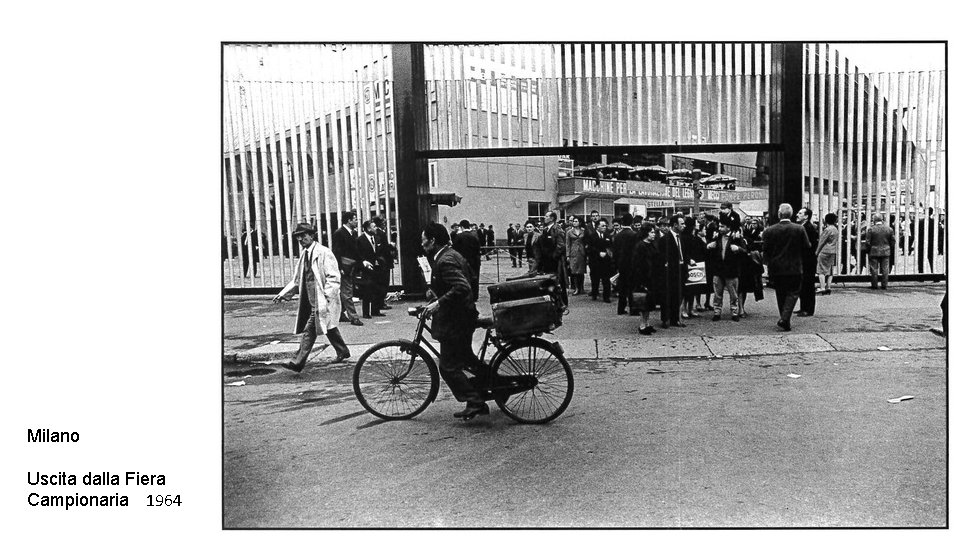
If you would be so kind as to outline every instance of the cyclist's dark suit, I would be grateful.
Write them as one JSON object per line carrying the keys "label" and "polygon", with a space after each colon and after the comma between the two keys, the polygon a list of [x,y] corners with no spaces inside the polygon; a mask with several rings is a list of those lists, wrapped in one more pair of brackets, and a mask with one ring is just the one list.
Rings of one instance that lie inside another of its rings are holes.
{"label": "cyclist's dark suit", "polygon": [[463,371],[466,366],[482,366],[472,350],[472,336],[476,326],[478,312],[473,297],[470,280],[473,272],[464,257],[447,245],[437,252],[432,263],[431,287],[437,298],[437,309],[432,318],[431,334],[440,342],[440,353],[439,366],[441,375],[458,401],[483,402],[478,392]]}

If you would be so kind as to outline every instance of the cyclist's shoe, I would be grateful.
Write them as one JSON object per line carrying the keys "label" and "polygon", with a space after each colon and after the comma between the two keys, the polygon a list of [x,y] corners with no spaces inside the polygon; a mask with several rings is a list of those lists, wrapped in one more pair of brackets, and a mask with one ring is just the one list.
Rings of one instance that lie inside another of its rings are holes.
{"label": "cyclist's shoe", "polygon": [[468,403],[463,411],[454,413],[454,417],[465,420],[469,420],[479,415],[488,415],[490,411],[487,403]]}

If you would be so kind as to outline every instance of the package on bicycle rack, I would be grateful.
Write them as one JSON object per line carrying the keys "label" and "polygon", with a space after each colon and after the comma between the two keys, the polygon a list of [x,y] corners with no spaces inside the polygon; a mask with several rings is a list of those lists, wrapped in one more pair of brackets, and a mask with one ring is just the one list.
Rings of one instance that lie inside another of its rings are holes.
{"label": "package on bicycle rack", "polygon": [[542,275],[529,278],[505,282],[488,287],[495,326],[499,335],[505,338],[527,336],[552,330],[562,325],[563,305],[556,277],[552,275]]}

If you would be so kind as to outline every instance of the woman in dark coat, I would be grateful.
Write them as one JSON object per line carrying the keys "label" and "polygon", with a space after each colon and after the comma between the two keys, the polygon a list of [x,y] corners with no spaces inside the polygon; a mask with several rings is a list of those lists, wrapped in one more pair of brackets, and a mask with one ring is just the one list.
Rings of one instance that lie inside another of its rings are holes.
{"label": "woman in dark coat", "polygon": [[656,245],[656,230],[652,224],[644,223],[638,231],[638,240],[635,245],[632,259],[634,292],[647,292],[647,302],[639,309],[641,320],[638,333],[648,336],[656,331],[649,324],[649,311],[659,303],[657,296],[664,286],[664,262]]}
{"label": "woman in dark coat", "polygon": [[756,302],[763,299],[763,290],[762,277],[764,270],[760,249],[762,245],[759,241],[758,227],[754,224],[749,226],[745,232],[740,229],[732,229],[730,235],[735,238],[739,236],[745,240],[748,250],[742,263],[738,281],[739,317],[746,317],[745,306],[746,297],[748,293],[754,293]]}
{"label": "woman in dark coat", "polygon": [[[695,231],[696,220],[689,216],[684,219],[685,228],[680,236],[684,256],[687,261],[691,260],[703,264],[706,260],[706,243]],[[695,297],[699,301],[699,295],[710,293],[709,279],[702,284],[698,285],[683,285],[683,303],[681,307],[681,318],[688,318],[701,317],[693,311]]]}

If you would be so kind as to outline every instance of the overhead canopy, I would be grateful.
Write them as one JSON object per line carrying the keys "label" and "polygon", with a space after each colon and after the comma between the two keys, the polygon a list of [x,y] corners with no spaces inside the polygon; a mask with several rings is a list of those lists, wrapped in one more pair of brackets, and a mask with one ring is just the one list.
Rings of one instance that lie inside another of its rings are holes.
{"label": "overhead canopy", "polygon": [[585,198],[589,195],[585,193],[579,193],[581,194],[567,195],[563,195],[558,198],[558,203],[563,206],[566,206],[573,203]]}

